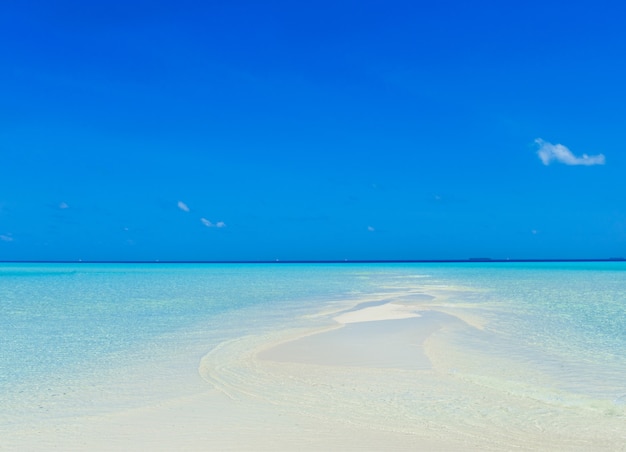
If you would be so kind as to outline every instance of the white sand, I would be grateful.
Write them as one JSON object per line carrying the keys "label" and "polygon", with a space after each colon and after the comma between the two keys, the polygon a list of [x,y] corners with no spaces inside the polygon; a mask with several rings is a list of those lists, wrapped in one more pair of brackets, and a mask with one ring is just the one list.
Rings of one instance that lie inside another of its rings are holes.
{"label": "white sand", "polygon": [[343,324],[389,320],[394,320],[418,317],[421,315],[416,312],[415,307],[392,303],[386,303],[381,305],[369,307],[348,312],[339,315],[333,318],[336,322]]}
{"label": "white sand", "polygon": [[[522,374],[505,359],[464,348],[464,337],[480,338],[483,332],[450,315],[433,311],[416,312],[415,307],[389,303],[359,308],[335,316],[336,325],[315,331],[288,332],[267,337],[243,337],[221,344],[201,359],[198,378],[193,383],[194,393],[126,411],[114,411],[106,415],[55,419],[45,424],[0,429],[0,450],[333,450],[623,450],[626,439],[623,415],[608,415],[605,408],[564,409],[559,403],[549,403],[528,389],[535,389],[540,377],[531,373],[527,387],[515,382]],[[504,379],[497,373],[487,377],[464,372],[464,362],[471,362],[474,368],[504,369]]]}

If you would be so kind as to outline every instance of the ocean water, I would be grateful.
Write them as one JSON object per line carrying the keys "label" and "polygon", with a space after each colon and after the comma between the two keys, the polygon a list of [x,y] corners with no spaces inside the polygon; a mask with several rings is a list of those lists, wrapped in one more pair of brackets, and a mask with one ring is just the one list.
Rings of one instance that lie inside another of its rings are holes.
{"label": "ocean water", "polygon": [[[466,327],[440,331],[425,345],[435,371],[449,379],[450,388],[441,389],[451,401],[455,413],[433,404],[432,412],[423,404],[421,414],[400,399],[389,409],[417,422],[419,416],[448,416],[448,421],[467,415],[479,402],[465,398],[465,391],[480,387],[490,392],[489,404],[529,399],[557,411],[564,420],[559,432],[566,434],[572,409],[588,410],[626,421],[626,264],[622,262],[599,263],[352,264],[0,264],[0,425],[13,429],[53,419],[89,416],[143,406],[164,398],[200,391],[206,382],[200,378],[199,364],[205,355],[223,343],[243,337],[262,337],[284,329],[313,328],[332,323],[332,314],[352,308],[362,301],[396,301],[458,317]],[[499,408],[531,425],[540,411],[523,412],[525,404]],[[488,406],[476,410],[483,415]]]}
{"label": "ocean water", "polygon": [[[0,264],[0,421],[11,422],[98,413],[125,407],[139,406],[169,391],[169,381],[181,379],[184,373],[195,375],[201,356],[221,342],[239,336],[292,326],[298,317],[349,295],[352,290],[358,290],[359,271],[325,266],[304,267],[300,266],[160,264]],[[151,389],[144,384],[133,384],[138,379],[151,380]],[[171,389],[175,396],[182,388]]]}

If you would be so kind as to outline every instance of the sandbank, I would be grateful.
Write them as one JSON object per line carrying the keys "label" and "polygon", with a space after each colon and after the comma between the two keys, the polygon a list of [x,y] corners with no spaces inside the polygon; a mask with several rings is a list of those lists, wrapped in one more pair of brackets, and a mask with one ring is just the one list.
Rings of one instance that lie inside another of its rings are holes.
{"label": "sandbank", "polygon": [[258,359],[287,363],[296,363],[329,366],[341,366],[371,368],[393,368],[409,370],[430,369],[432,365],[423,350],[423,341],[445,322],[450,320],[444,313],[428,312],[421,316],[408,307],[389,304],[348,312],[333,318],[341,325],[331,330],[312,334],[277,345],[258,353]]}
{"label": "sandbank", "polygon": [[[454,315],[423,304],[379,299],[337,312],[312,328],[278,331],[271,334],[243,336],[222,343],[202,357],[195,380],[186,382],[194,387],[190,394],[108,414],[57,419],[45,425],[24,426],[3,433],[0,449],[43,450],[375,450],[590,450],[615,450],[623,446],[623,416],[607,416],[605,408],[565,409],[550,391],[536,395],[543,382],[530,370],[517,370],[506,358],[491,354],[486,344],[482,349],[465,345],[490,343],[487,333]],[[524,386],[527,374],[533,381]],[[484,367],[489,373],[475,373]]]}

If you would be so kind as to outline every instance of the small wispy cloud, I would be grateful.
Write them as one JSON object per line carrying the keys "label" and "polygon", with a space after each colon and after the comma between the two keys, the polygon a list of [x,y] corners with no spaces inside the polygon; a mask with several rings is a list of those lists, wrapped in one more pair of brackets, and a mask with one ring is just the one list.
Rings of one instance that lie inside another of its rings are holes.
{"label": "small wispy cloud", "polygon": [[58,209],[68,209],[69,207],[69,205],[65,202],[61,202],[58,207],[60,208]]}
{"label": "small wispy cloud", "polygon": [[207,227],[213,227],[222,228],[226,227],[226,225],[223,221],[219,221],[215,223],[214,223],[204,217],[199,220]]}
{"label": "small wispy cloud", "polygon": [[539,147],[537,153],[543,164],[547,166],[554,161],[567,165],[574,166],[580,165],[584,166],[603,165],[605,164],[605,157],[603,154],[591,155],[584,154],[580,157],[576,156],[565,146],[561,144],[553,144],[538,138],[534,141]]}
{"label": "small wispy cloud", "polygon": [[374,232],[375,230],[375,228],[371,226],[368,226],[367,229],[369,232]]}
{"label": "small wispy cloud", "polygon": [[177,205],[180,210],[187,212],[191,211],[190,210],[186,203],[185,203],[182,201],[178,201]]}
{"label": "small wispy cloud", "polygon": [[9,234],[0,234],[0,240],[3,241],[8,242],[12,242],[14,239],[11,233],[7,233]]}

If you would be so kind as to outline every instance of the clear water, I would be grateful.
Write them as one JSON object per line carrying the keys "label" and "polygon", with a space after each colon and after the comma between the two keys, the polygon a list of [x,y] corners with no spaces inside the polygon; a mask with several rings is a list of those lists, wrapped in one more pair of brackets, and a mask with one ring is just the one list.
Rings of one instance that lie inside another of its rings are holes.
{"label": "clear water", "polygon": [[[456,293],[449,299],[450,305],[459,304],[467,311],[478,314],[485,322],[485,329],[479,337],[460,334],[459,339],[464,347],[470,347],[473,339],[476,348],[490,358],[502,357],[512,363],[521,364],[531,372],[540,372],[552,379],[551,386],[556,389],[626,407],[626,264],[615,262],[603,263],[534,263],[480,264],[457,267],[440,267],[432,271],[430,279],[444,285],[453,283],[471,290]],[[478,359],[474,372],[481,372],[477,367],[487,365],[484,361]]]}
{"label": "clear water", "polygon": [[214,325],[214,321],[227,313],[265,306],[275,310],[292,301],[321,299],[345,292],[339,275],[327,277],[332,271],[322,268],[307,269],[294,267],[171,265],[90,265],[0,265],[0,339],[2,345],[0,385],[27,378],[40,378],[71,366],[82,365],[150,343],[165,335],[204,325],[208,328],[224,328],[224,324]]}
{"label": "clear water", "polygon": [[[210,265],[182,264],[0,264],[0,420],[11,424],[39,418],[97,413],[145,403],[157,393],[191,391],[200,383],[184,373],[197,377],[197,365],[204,354],[222,342],[237,337],[330,321],[312,314],[356,304],[361,299],[412,297],[425,307],[480,320],[484,328],[449,332],[447,343],[462,347],[464,356],[442,353],[439,364],[446,372],[463,374],[468,381],[520,382],[534,371],[543,375],[537,386],[551,380],[551,389],[614,405],[619,410],[626,405],[626,262],[603,263],[463,264]],[[138,391],[132,382],[150,377],[154,390]],[[189,380],[189,388],[167,388],[172,379]],[[503,372],[501,363],[511,363],[525,370]],[[434,302],[415,294],[433,294]]]}

